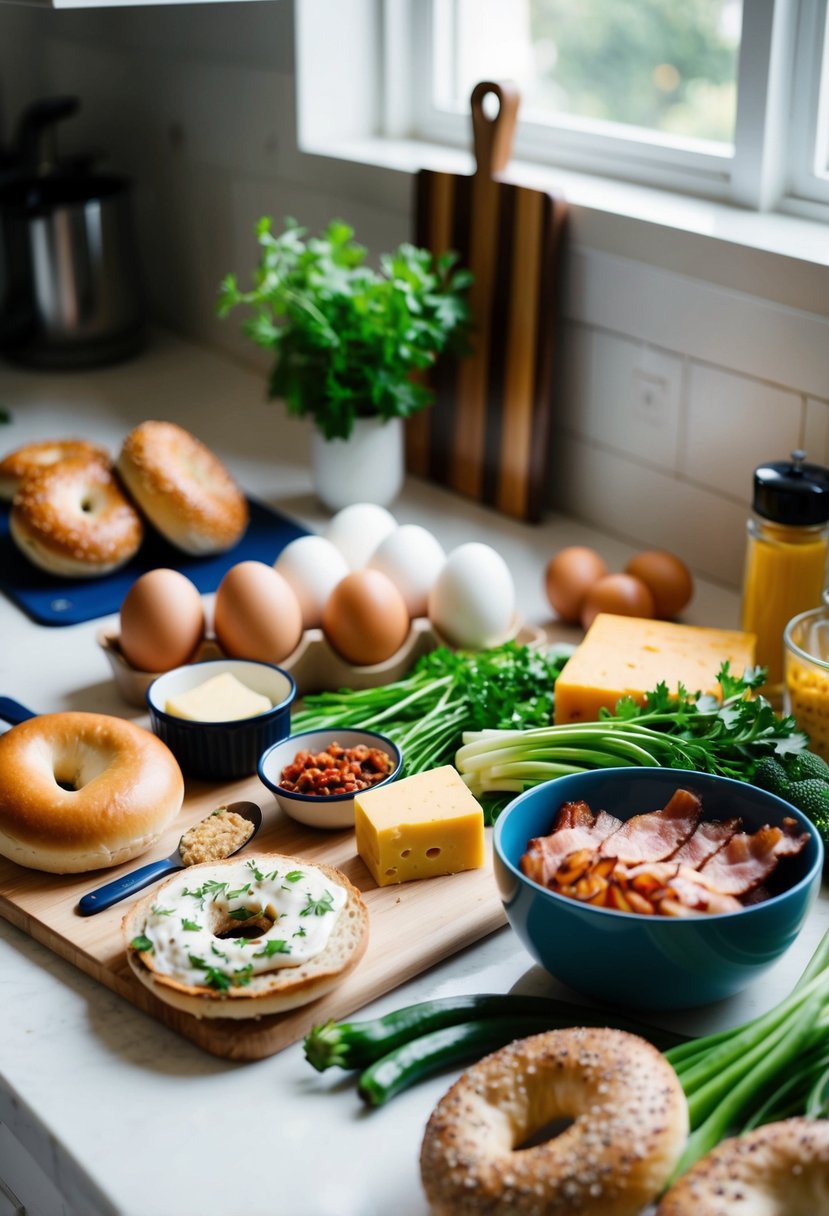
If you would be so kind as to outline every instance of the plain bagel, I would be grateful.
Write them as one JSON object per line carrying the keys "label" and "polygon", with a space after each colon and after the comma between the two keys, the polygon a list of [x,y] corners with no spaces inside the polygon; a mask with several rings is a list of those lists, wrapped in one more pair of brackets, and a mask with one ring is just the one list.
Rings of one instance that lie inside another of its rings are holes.
{"label": "plain bagel", "polygon": [[130,968],[141,983],[163,1002],[195,1016],[242,1019],[283,1012],[311,1002],[334,988],[360,961],[368,944],[368,913],[359,892],[343,874],[329,866],[279,854],[258,853],[190,866],[134,905],[122,920],[122,934]]}
{"label": "plain bagel", "polygon": [[[687,1102],[675,1073],[658,1050],[641,1038],[618,1030],[577,1028],[552,1031],[516,1041],[468,1069],[436,1106],[425,1131],[420,1160],[422,1183],[435,1216],[635,1216],[661,1192],[681,1155],[688,1133]],[[560,1135],[524,1149],[522,1145],[557,1119],[574,1120]]]}
{"label": "plain bagel", "polygon": [[829,1121],[794,1118],[762,1126],[744,1135],[726,1140],[701,1159],[670,1188],[659,1205],[656,1216],[756,1216],[822,1216],[829,1211]]}
{"label": "plain bagel", "polygon": [[65,577],[99,577],[118,569],[136,553],[143,539],[143,527],[140,517],[121,489],[109,467],[100,461],[81,458],[68,458],[44,466],[25,477],[13,501],[9,522],[10,533],[17,547],[33,564],[50,573]]}
{"label": "plain bagel", "polygon": [[11,500],[27,476],[43,468],[67,459],[93,460],[107,467],[111,465],[110,454],[105,448],[81,439],[32,442],[14,450],[0,460],[0,498]]}
{"label": "plain bagel", "polygon": [[171,544],[188,553],[198,555],[222,552],[236,544],[245,532],[249,517],[246,499],[221,460],[198,439],[180,426],[170,422],[148,420],[134,428],[125,438],[117,463],[118,470],[133,499],[150,522]]}
{"label": "plain bagel", "polygon": [[169,749],[151,733],[127,721],[110,716],[83,712],[65,712],[35,716],[0,735],[0,854],[24,866],[54,873],[73,873],[109,867],[134,858],[150,848],[182,807],[184,788],[181,772]]}

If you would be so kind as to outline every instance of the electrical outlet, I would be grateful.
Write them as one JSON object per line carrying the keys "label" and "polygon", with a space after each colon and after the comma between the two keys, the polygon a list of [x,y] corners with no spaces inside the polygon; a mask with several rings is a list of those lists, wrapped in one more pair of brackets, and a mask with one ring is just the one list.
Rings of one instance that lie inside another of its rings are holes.
{"label": "electrical outlet", "polygon": [[635,419],[654,429],[660,429],[666,424],[669,404],[669,381],[664,377],[636,368],[633,373],[632,382],[632,408]]}

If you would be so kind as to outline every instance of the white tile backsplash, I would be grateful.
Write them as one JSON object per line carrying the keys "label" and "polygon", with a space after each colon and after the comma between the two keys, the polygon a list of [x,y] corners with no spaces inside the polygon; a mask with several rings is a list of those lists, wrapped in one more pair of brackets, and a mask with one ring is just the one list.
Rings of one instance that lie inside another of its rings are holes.
{"label": "white tile backsplash", "polygon": [[754,467],[769,460],[782,459],[800,445],[802,404],[800,395],[717,368],[691,363],[686,438],[678,468],[691,480],[730,496],[742,496],[750,485]]}
{"label": "white tile backsplash", "polygon": [[[210,345],[218,346],[262,372],[263,395],[270,358],[239,335],[240,314],[219,322],[214,311],[219,280],[233,269],[245,283],[259,256],[253,228],[260,215],[294,216],[315,231],[336,215],[351,222],[373,257],[411,236],[411,178],[352,161],[331,185],[331,161],[297,149],[293,4],[272,3],[148,8],[62,13],[0,5],[0,117],[8,137],[11,122],[26,101],[49,92],[79,93],[83,111],[60,134],[66,150],[100,149],[107,167],[134,177],[138,234],[153,314],[157,320]],[[732,586],[739,582],[753,467],[803,444],[812,460],[829,464],[829,319],[693,277],[655,268],[631,257],[583,244],[568,249],[557,354],[557,392],[551,448],[550,499],[555,506],[638,545],[674,548],[697,570]]]}

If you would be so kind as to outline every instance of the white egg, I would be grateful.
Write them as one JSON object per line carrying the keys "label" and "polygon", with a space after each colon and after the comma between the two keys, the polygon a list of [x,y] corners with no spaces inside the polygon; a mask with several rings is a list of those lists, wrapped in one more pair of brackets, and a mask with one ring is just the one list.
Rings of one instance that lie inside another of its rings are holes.
{"label": "white egg", "polygon": [[357,503],[344,508],[332,517],[324,531],[324,537],[338,549],[352,570],[363,568],[381,541],[398,526],[391,513],[379,505],[368,503]]}
{"label": "white egg", "polygon": [[321,626],[324,606],[337,583],[349,573],[349,567],[341,552],[328,540],[321,536],[307,535],[290,542],[280,554],[274,566],[292,588],[299,602],[302,615],[303,629]]}
{"label": "white egg", "polygon": [[379,570],[387,576],[401,593],[411,617],[424,616],[427,611],[428,595],[446,560],[445,551],[431,532],[419,525],[407,524],[396,528],[382,540],[368,562],[368,567]]}
{"label": "white egg", "polygon": [[433,586],[428,599],[428,615],[436,630],[457,648],[480,649],[500,641],[509,633],[515,613],[515,589],[511,574],[503,558],[487,544],[471,542],[460,546],[450,553]]}

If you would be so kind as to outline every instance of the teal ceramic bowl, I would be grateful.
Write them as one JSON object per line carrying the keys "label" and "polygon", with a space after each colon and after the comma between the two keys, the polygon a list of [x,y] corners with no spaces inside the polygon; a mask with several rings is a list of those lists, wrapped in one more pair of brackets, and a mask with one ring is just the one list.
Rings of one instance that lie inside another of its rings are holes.
{"label": "teal ceramic bowl", "polygon": [[[579,992],[617,1005],[650,1010],[690,1008],[725,998],[750,985],[792,945],[819,890],[824,850],[816,830],[801,813],[785,801],[759,788],[726,778],[678,769],[599,769],[563,777],[531,789],[513,800],[497,819],[494,831],[495,875],[509,922],[531,956],[554,977]],[[773,893],[769,899],[731,913],[680,918],[631,914],[587,905],[550,891],[523,875],[519,860],[533,837],[549,834],[561,803],[584,799],[595,813],[602,808],[621,819],[663,807],[678,787],[691,789],[701,797],[703,820],[741,816],[746,832],[793,817],[810,836],[801,854],[783,861],[770,885]]]}

